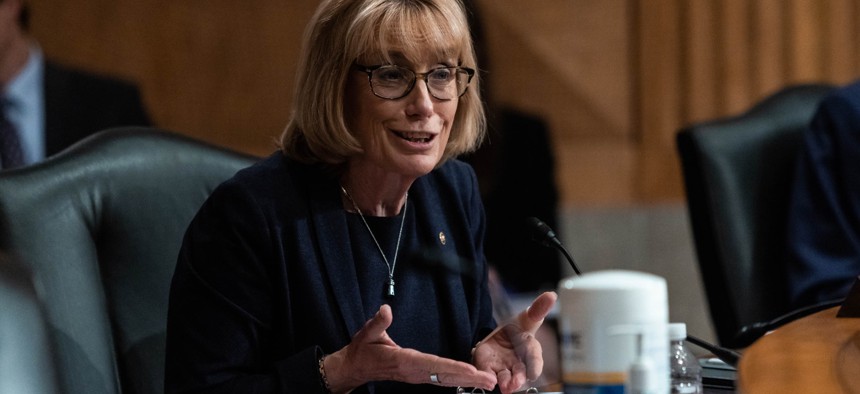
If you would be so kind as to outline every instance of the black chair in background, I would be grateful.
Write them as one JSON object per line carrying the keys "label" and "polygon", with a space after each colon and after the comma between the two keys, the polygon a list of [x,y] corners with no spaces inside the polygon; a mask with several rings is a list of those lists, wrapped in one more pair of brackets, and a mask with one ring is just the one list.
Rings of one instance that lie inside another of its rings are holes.
{"label": "black chair in background", "polygon": [[[147,128],[126,128],[103,131],[36,165],[0,173],[0,251],[26,266],[33,276],[45,312],[48,335],[61,391],[67,393],[163,393],[164,355],[168,290],[182,238],[187,225],[205,199],[216,186],[256,159],[171,133]],[[0,322],[10,317],[0,315]],[[0,359],[6,349],[0,348]]]}
{"label": "black chair in background", "polygon": [[784,267],[787,209],[796,156],[799,152],[801,137],[820,101],[834,87],[827,85],[811,84],[788,87],[768,97],[743,114],[692,125],[681,130],[677,136],[677,147],[681,159],[689,213],[698,261],[709,305],[711,318],[720,344],[732,348],[743,346],[736,338],[742,327],[776,318],[788,312],[789,306]]}

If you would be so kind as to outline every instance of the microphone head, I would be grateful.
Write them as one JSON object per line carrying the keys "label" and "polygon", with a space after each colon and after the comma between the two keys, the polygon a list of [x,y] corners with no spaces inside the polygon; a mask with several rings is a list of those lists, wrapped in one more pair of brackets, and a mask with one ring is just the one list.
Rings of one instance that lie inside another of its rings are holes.
{"label": "microphone head", "polygon": [[549,226],[539,219],[535,217],[528,217],[526,220],[528,226],[531,230],[532,239],[537,242],[542,244],[548,247],[552,247],[554,243],[559,242],[557,236]]}
{"label": "microphone head", "polygon": [[534,217],[530,217],[525,221],[531,230],[533,240],[547,247],[556,248],[562,252],[572,268],[577,275],[582,275],[571,255],[564,247],[553,230],[546,224],[542,221]]}

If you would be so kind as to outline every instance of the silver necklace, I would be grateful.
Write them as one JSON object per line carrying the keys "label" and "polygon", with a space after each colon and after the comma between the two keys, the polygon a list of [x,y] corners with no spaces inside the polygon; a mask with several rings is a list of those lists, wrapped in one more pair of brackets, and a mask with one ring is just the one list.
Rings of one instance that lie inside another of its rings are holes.
{"label": "silver necklace", "polygon": [[345,187],[341,185],[341,189],[343,193],[351,202],[354,208],[359,215],[366,228],[370,234],[380,254],[388,269],[388,285],[386,295],[389,297],[394,297],[395,291],[394,271],[396,266],[397,257],[402,236],[408,202],[408,191],[406,194],[403,209],[401,222],[394,254],[392,261],[390,264],[378,241],[360,209]]}

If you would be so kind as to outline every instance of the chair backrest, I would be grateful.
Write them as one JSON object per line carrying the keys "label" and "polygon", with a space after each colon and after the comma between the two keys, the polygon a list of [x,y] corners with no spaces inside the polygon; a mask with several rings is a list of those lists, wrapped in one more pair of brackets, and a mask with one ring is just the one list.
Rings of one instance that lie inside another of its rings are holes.
{"label": "chair backrest", "polygon": [[204,200],[217,185],[253,162],[254,158],[168,132],[143,128],[124,128],[103,131],[36,165],[0,173],[0,250],[28,266],[32,272],[43,301],[61,387],[65,393],[162,393],[168,290],[182,238],[187,225]]}
{"label": "chair backrest", "polygon": [[833,87],[815,84],[791,86],[768,97],[743,114],[692,125],[681,130],[677,136],[677,146],[681,159],[689,213],[698,261],[707,296],[711,318],[719,341],[723,346],[734,347],[735,334],[745,325],[768,320],[787,312],[789,307],[784,267],[787,210],[796,157],[799,152],[801,135],[811,119],[819,102]]}
{"label": "chair backrest", "polygon": [[59,390],[48,337],[44,313],[29,272],[26,268],[0,253],[0,393],[41,394],[58,394]]}

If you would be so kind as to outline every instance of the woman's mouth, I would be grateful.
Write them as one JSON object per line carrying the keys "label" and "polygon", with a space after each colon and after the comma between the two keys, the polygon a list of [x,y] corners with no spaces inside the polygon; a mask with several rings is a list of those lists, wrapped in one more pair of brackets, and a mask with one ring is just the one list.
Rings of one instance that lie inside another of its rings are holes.
{"label": "woman's mouth", "polygon": [[410,142],[417,143],[427,143],[431,141],[435,138],[435,134],[424,132],[406,132],[394,131],[394,134],[400,138]]}

